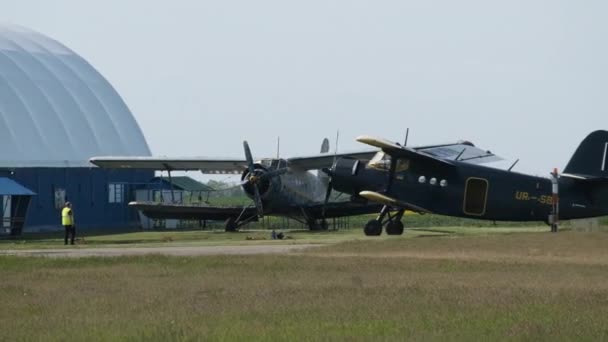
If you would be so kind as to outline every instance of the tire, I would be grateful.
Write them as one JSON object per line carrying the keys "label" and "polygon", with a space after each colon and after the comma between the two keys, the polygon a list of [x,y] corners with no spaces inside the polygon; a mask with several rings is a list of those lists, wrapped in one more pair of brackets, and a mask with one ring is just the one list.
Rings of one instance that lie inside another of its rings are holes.
{"label": "tire", "polygon": [[328,230],[328,224],[326,220],[322,220],[320,223],[320,226],[321,230]]}
{"label": "tire", "polygon": [[386,229],[386,233],[389,235],[402,235],[404,231],[404,226],[402,222],[400,221],[392,221],[387,224]]}
{"label": "tire", "polygon": [[225,232],[235,232],[238,230],[238,226],[235,219],[231,217],[225,221]]}
{"label": "tire", "polygon": [[382,231],[382,226],[380,222],[376,220],[371,220],[369,221],[368,221],[364,228],[364,232],[366,236],[377,236],[381,235]]}

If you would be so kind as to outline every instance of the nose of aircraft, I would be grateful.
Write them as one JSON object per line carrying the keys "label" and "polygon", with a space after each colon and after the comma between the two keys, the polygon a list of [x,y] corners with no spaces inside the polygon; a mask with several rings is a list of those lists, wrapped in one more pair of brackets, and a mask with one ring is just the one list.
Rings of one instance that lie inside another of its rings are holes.
{"label": "nose of aircraft", "polygon": [[370,183],[371,179],[368,179],[368,173],[365,167],[365,162],[356,159],[348,158],[338,158],[333,165],[329,173],[331,177],[333,189],[345,193],[352,195],[356,195],[363,190],[376,190],[374,185]]}

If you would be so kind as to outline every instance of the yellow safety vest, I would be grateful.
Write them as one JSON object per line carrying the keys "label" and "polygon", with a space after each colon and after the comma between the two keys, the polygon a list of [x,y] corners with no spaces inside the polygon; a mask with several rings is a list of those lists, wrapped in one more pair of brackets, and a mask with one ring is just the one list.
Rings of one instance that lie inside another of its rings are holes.
{"label": "yellow safety vest", "polygon": [[73,225],[73,217],[72,213],[71,208],[65,207],[62,210],[62,225],[66,226],[71,225]]}

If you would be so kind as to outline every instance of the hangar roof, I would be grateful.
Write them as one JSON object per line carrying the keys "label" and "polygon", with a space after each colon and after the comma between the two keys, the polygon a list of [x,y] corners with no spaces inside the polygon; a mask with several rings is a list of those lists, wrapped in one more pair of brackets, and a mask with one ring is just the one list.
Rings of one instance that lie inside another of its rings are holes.
{"label": "hangar roof", "polygon": [[19,26],[0,24],[0,167],[74,167],[91,166],[87,160],[93,156],[106,155],[122,156],[133,155],[150,155],[150,151],[140,128],[124,102],[108,81],[81,57],[58,42],[41,34]]}
{"label": "hangar roof", "polygon": [[0,177],[0,195],[19,195],[32,196],[37,194],[13,180],[9,178],[5,177]]}

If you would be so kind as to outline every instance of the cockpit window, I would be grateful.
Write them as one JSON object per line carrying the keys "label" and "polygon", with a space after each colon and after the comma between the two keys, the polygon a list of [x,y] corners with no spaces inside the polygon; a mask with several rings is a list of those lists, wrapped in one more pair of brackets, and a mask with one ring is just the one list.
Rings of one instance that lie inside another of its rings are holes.
{"label": "cockpit window", "polygon": [[[389,170],[391,163],[391,156],[383,152],[378,152],[369,162],[367,165],[368,168],[372,168],[382,170]],[[410,166],[410,160],[401,158],[397,160],[396,172],[402,172],[408,170]]]}
{"label": "cockpit window", "polygon": [[272,165],[273,160],[271,159],[262,159],[260,162],[261,165],[265,167],[271,167]]}

